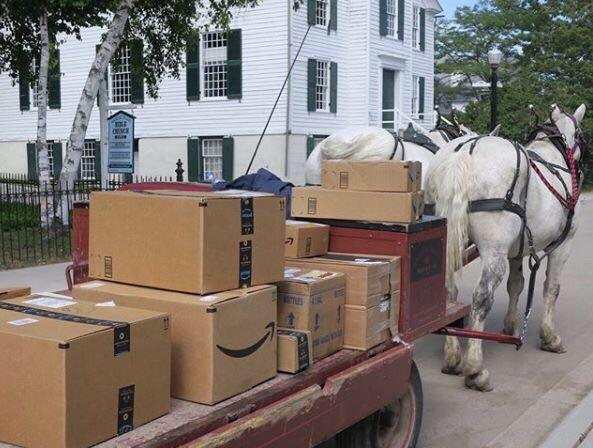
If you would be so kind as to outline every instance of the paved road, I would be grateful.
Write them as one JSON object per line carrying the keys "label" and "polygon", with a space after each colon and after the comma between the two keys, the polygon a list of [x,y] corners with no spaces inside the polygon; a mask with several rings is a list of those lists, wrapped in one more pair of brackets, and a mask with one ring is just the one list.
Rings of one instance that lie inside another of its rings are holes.
{"label": "paved road", "polygon": [[[547,436],[583,397],[593,389],[593,194],[583,197],[583,213],[572,254],[562,278],[561,294],[557,306],[557,325],[568,353],[560,355],[543,352],[538,349],[538,332],[542,308],[541,301],[545,269],[540,270],[536,292],[536,306],[532,318],[526,345],[518,352],[512,347],[489,342],[485,344],[485,360],[495,387],[493,392],[481,393],[464,389],[462,378],[440,374],[441,336],[431,336],[417,344],[415,358],[418,363],[424,386],[425,408],[423,428],[418,448],[466,448],[487,447],[506,448],[539,446]],[[495,304],[487,323],[487,329],[499,332],[502,328],[507,302],[506,281],[497,291]],[[468,303],[480,269],[478,260],[464,272],[460,298]],[[579,434],[565,434],[566,446],[571,448]],[[520,307],[525,305],[525,292]],[[593,422],[592,412],[589,423]]]}
{"label": "paved road", "polygon": [[17,286],[31,286],[33,292],[38,292],[55,291],[67,289],[65,274],[66,267],[69,263],[56,264],[46,265],[28,268],[0,271],[0,287]]}

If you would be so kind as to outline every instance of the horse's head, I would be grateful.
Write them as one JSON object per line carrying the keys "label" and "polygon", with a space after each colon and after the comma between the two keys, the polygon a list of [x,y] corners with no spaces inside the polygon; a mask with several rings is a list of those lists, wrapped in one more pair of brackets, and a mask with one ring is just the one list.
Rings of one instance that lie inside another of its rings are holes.
{"label": "horse's head", "polygon": [[586,112],[586,107],[584,104],[577,108],[574,114],[572,114],[565,112],[559,107],[553,104],[550,116],[551,121],[562,135],[568,148],[572,150],[574,155],[575,160],[579,160],[585,150],[585,142],[583,132],[581,128],[581,124]]}

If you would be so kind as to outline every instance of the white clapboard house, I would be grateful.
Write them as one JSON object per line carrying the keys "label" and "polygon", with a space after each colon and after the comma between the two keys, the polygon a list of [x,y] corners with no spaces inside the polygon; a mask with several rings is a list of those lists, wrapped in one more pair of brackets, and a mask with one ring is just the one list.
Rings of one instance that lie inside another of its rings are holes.
{"label": "white clapboard house", "polygon": [[[161,82],[158,99],[151,99],[145,92],[143,79],[134,72],[132,61],[142,58],[142,42],[128,42],[115,54],[120,63],[108,73],[110,109],[127,111],[135,116],[135,174],[149,176],[173,176],[178,158],[182,160],[190,180],[229,179],[243,174],[293,59],[309,26],[310,31],[286,89],[280,100],[254,164],[254,168],[265,167],[298,183],[304,181],[304,162],[317,141],[335,131],[350,125],[372,125],[395,129],[405,126],[409,117],[428,127],[432,124],[434,72],[434,21],[441,8],[437,0],[307,0],[298,12],[292,11],[293,0],[263,0],[259,6],[237,12],[229,32],[209,30],[189,45],[186,54],[186,66],[179,79],[168,78]],[[52,56],[58,60],[49,76],[48,134],[53,172],[59,172],[74,114],[87,74],[102,33],[102,29],[84,29],[81,41],[69,37]],[[7,74],[0,74],[0,173],[26,173],[35,177],[37,169],[34,144],[36,131],[36,90],[34,85],[13,84]],[[92,179],[99,175],[99,112],[95,107],[88,131],[80,174],[81,178]]]}

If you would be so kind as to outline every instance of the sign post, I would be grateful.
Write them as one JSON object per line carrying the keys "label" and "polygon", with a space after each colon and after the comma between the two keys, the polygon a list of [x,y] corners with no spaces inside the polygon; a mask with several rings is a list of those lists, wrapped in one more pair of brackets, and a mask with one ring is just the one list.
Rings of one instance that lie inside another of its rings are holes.
{"label": "sign post", "polygon": [[108,169],[109,173],[130,174],[134,173],[134,157],[133,153],[134,135],[134,116],[124,111],[119,111],[108,118]]}

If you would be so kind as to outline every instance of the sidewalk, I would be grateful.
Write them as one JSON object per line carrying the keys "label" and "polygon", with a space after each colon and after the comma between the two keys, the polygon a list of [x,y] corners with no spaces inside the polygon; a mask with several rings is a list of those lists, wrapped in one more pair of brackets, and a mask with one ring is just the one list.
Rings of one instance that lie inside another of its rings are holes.
{"label": "sidewalk", "polygon": [[55,264],[45,265],[27,268],[0,271],[0,288],[14,286],[31,286],[33,292],[39,292],[65,290],[67,286],[65,274],[65,270],[69,263],[61,263]]}

